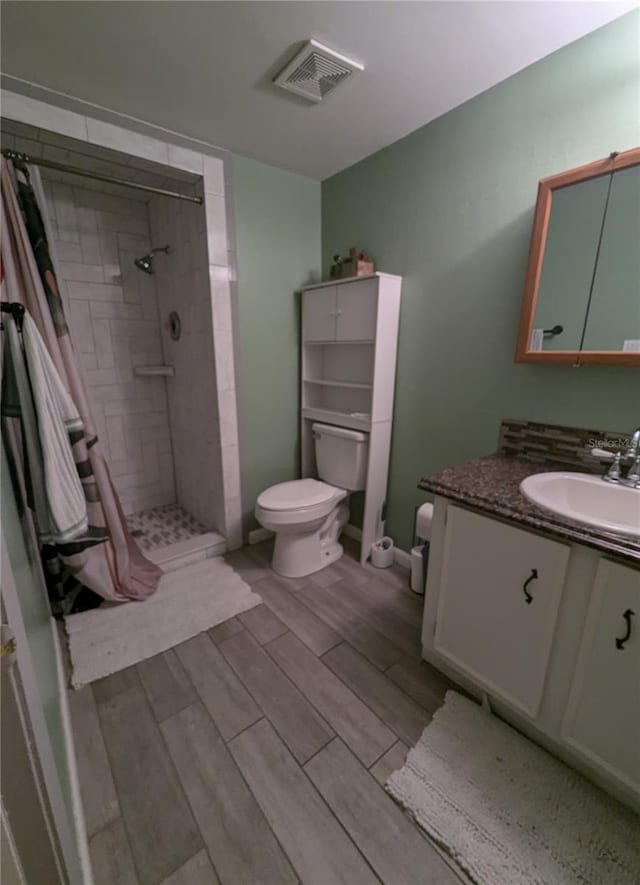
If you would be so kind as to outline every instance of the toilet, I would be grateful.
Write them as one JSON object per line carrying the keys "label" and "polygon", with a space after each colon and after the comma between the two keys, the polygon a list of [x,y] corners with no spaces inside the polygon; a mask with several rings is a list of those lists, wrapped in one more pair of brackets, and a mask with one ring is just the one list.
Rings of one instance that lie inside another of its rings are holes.
{"label": "toilet", "polygon": [[302,577],[318,571],[339,559],[344,551],[338,539],[349,517],[348,493],[365,489],[368,457],[369,438],[367,433],[314,422],[312,429],[319,480],[309,478],[281,483],[268,488],[258,496],[254,515],[261,526],[275,533],[275,545],[272,563],[273,570],[285,577]]}

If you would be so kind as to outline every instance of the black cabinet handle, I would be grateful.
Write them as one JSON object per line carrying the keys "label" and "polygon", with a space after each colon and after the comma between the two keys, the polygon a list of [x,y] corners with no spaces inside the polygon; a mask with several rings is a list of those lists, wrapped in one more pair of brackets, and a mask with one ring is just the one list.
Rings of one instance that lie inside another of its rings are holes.
{"label": "black cabinet handle", "polygon": [[523,585],[523,592],[525,596],[525,600],[528,605],[533,601],[533,595],[528,591],[528,586],[530,582],[538,578],[538,573],[537,569],[531,569],[531,575],[525,581]]}
{"label": "black cabinet handle", "polygon": [[627,609],[622,616],[626,622],[626,632],[623,637],[615,639],[616,648],[619,650],[624,650],[625,643],[630,639],[632,630],[631,619],[635,614],[631,609]]}

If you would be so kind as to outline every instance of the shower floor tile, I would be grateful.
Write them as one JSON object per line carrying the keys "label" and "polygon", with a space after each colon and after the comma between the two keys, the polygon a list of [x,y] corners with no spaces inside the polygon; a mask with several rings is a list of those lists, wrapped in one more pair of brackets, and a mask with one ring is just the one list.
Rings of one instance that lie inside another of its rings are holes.
{"label": "shower floor tile", "polygon": [[130,531],[142,549],[148,551],[159,549],[168,545],[188,540],[209,531],[205,527],[179,505],[164,505],[129,515],[127,520]]}

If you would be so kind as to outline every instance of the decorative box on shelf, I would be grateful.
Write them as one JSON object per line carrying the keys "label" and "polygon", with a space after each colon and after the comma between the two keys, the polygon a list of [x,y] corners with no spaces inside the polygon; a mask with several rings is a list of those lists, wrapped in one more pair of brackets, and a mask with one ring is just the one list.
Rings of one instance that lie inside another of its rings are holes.
{"label": "decorative box on shelf", "polygon": [[348,257],[342,257],[339,255],[334,255],[334,262],[331,267],[330,274],[331,279],[342,279],[350,277],[363,276],[375,273],[375,264],[372,259],[363,252],[358,252],[356,248],[351,248]]}

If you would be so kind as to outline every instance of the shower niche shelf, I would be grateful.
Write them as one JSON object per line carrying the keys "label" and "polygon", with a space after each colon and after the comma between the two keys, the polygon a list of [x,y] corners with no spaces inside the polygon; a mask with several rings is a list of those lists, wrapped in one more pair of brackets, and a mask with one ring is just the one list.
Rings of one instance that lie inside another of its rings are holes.
{"label": "shower niche shelf", "polygon": [[134,367],[134,375],[141,377],[153,377],[157,376],[174,377],[174,366],[160,365],[158,366],[140,366]]}

